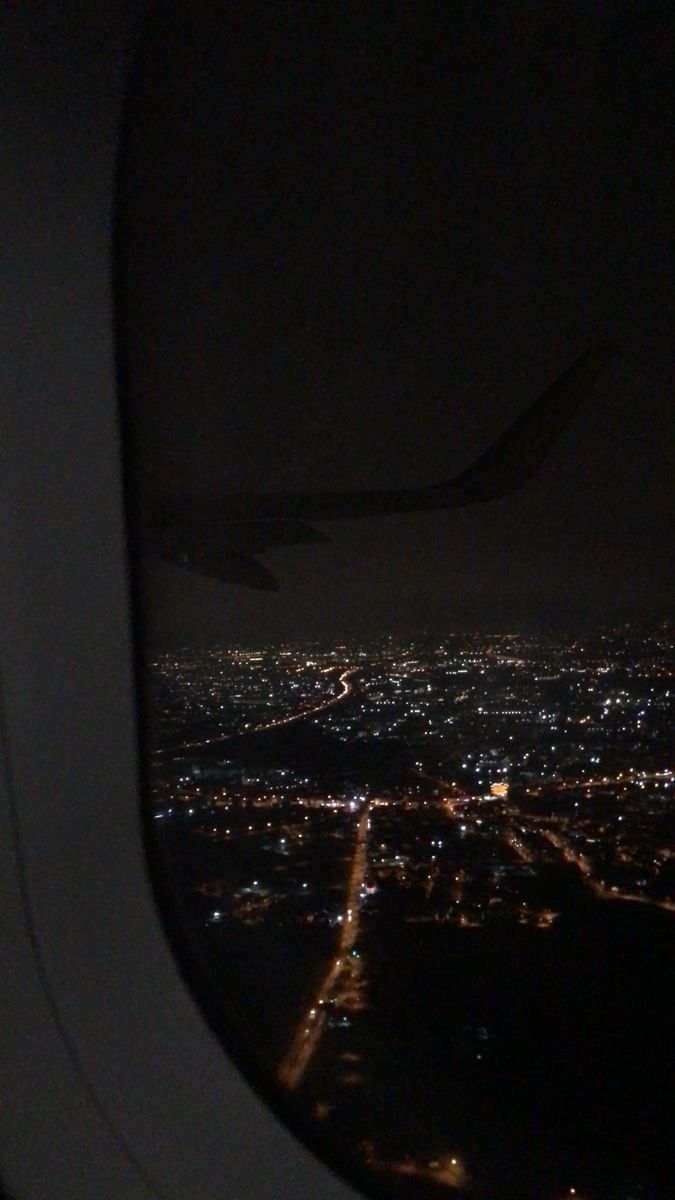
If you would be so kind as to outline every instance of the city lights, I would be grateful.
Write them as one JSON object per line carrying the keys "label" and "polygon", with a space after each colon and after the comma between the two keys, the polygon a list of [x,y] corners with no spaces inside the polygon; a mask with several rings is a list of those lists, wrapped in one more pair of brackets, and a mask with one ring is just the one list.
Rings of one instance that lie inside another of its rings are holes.
{"label": "city lights", "polygon": [[[431,1078],[441,1061],[481,1096],[510,1035],[499,1005],[514,984],[503,964],[485,1000],[469,988],[455,1013],[452,998],[468,984],[454,964],[479,958],[488,981],[492,954],[533,973],[577,921],[581,942],[588,922],[629,911],[668,920],[675,911],[675,880],[669,739],[672,710],[667,641],[654,634],[638,639],[615,633],[572,641],[516,635],[452,635],[443,640],[392,638],[334,646],[318,643],[175,653],[155,662],[151,786],[158,841],[179,851],[195,885],[178,898],[195,927],[204,930],[216,972],[243,961],[255,991],[256,1029],[275,1031],[274,1073],[284,1089],[308,1100],[317,1119],[329,1126],[345,1103],[353,1117],[359,1096],[372,1095],[388,1112],[390,1088],[415,1093],[417,1055],[431,1055],[424,1068]],[[412,1145],[400,1156],[363,1115],[362,1152],[372,1168],[422,1187],[464,1189],[472,1176],[462,1149]],[[392,1036],[410,1043],[411,1059],[392,1080],[384,1048]],[[437,973],[447,972],[448,1012],[431,1007]],[[578,1008],[573,970],[555,980],[557,1003],[568,986]],[[586,1190],[559,1179],[559,1189],[578,1200]],[[248,991],[239,1001],[244,1024],[251,997]],[[531,1028],[546,1027],[546,1005]],[[417,1047],[418,1027],[434,1031]],[[590,1060],[587,1071],[601,1079],[604,1071]],[[593,1013],[595,994],[579,1011]]]}

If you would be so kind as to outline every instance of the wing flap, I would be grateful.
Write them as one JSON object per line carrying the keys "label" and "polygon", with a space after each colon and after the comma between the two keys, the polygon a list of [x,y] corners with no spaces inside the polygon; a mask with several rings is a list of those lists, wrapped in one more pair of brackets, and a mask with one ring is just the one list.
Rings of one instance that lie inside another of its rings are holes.
{"label": "wing flap", "polygon": [[300,544],[309,544],[329,541],[329,536],[303,522],[283,520],[256,520],[239,523],[224,520],[221,514],[213,513],[211,501],[172,502],[157,515],[150,537],[153,550],[164,560],[204,576],[253,588],[278,591],[278,582],[273,574],[253,557],[273,547]]}

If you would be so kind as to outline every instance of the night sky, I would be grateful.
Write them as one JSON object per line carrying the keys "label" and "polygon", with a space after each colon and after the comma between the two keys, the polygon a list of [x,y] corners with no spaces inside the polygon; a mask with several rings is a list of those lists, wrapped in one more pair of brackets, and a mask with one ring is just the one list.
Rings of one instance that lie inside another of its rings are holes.
{"label": "night sky", "polygon": [[148,636],[158,646],[390,631],[567,626],[578,628],[619,619],[662,619],[668,614],[673,476],[670,365],[672,196],[668,190],[672,21],[666,3],[508,3],[159,5],[136,68],[121,165],[116,245],[123,354],[140,492],[219,492],[406,486],[441,480],[468,465],[597,336],[620,336],[625,347],[534,480],[510,498],[469,509],[322,525],[332,544],[269,551],[262,560],[281,578],[280,593],[261,593],[199,578],[166,564],[147,571]]}

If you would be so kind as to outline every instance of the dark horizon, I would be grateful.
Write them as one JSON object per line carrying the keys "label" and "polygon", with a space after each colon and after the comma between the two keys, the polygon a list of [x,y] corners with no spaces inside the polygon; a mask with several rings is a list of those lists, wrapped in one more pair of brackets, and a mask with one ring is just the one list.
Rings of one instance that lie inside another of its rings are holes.
{"label": "dark horizon", "polygon": [[377,630],[357,626],[310,630],[305,627],[287,628],[276,636],[267,631],[229,637],[221,635],[188,640],[163,640],[146,637],[144,641],[146,658],[174,652],[259,646],[277,646],[287,643],[324,645],[328,642],[347,645],[351,642],[378,642],[388,640],[412,640],[488,637],[525,637],[563,639],[626,636],[658,636],[673,637],[673,620],[669,613],[645,615],[607,615],[600,621],[591,615],[579,620],[541,613],[529,620],[512,621],[460,623],[431,625],[392,624]]}

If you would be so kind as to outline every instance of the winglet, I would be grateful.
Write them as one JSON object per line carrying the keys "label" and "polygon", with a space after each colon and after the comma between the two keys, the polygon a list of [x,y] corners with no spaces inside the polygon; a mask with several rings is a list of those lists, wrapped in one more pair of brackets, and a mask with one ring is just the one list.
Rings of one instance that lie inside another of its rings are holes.
{"label": "winglet", "polygon": [[446,504],[467,504],[495,499],[507,495],[521,487],[537,470],[549,452],[553,443],[585,399],[589,396],[601,374],[620,348],[620,342],[607,340],[593,345],[541,396],[530,407],[473,465],[452,480],[420,490],[434,507]]}

